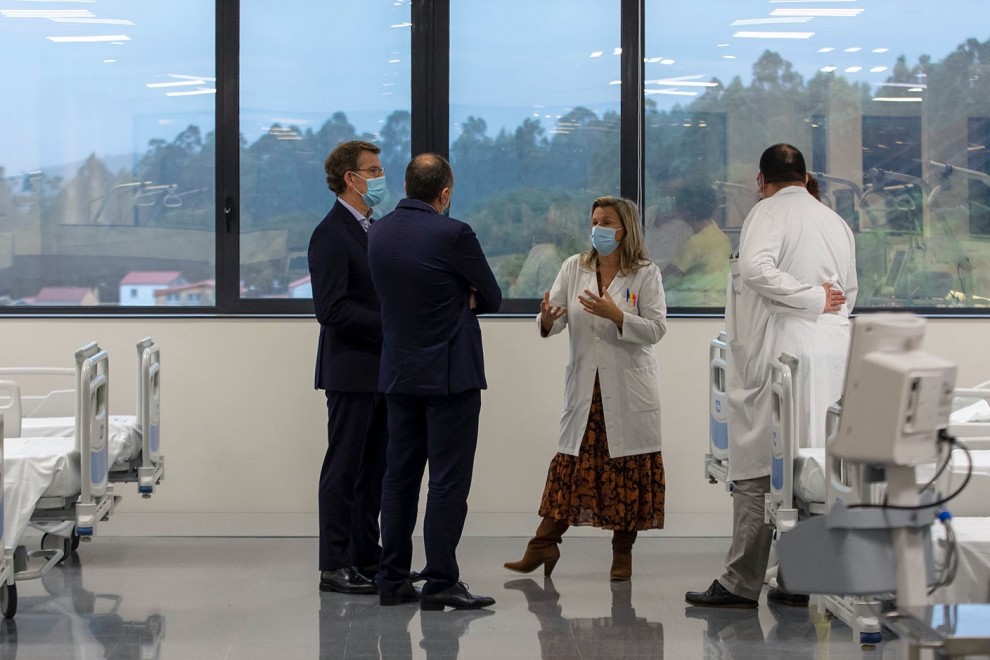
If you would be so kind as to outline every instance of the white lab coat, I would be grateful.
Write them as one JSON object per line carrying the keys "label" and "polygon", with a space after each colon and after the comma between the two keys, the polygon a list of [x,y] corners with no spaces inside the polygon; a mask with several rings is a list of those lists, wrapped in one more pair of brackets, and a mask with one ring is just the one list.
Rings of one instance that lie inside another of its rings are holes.
{"label": "white lab coat", "polygon": [[[798,186],[788,186],[754,206],[743,224],[738,258],[731,261],[726,310],[726,326],[729,343],[726,369],[727,413],[729,440],[729,480],[742,480],[770,475],[771,417],[770,362],[786,351],[800,360],[793,385],[796,391],[798,430],[807,434],[801,438],[802,446],[824,447],[826,408],[841,396],[850,332],[849,313],[856,301],[857,285],[854,236],[843,219]],[[826,280],[846,294],[847,303],[839,313],[824,314]]]}
{"label": "white lab coat", "polygon": [[607,290],[624,315],[622,333],[612,321],[585,312],[577,298],[586,290],[598,293],[596,273],[581,266],[581,255],[574,255],[564,262],[550,291],[551,304],[566,307],[566,314],[555,322],[547,336],[556,334],[568,327],[570,339],[570,355],[565,378],[564,404],[560,422],[559,452],[578,456],[589,415],[596,371],[599,377],[610,458],[661,451],[659,380],[659,371],[653,347],[666,333],[666,305],[659,267],[650,263],[627,275],[617,274]]}

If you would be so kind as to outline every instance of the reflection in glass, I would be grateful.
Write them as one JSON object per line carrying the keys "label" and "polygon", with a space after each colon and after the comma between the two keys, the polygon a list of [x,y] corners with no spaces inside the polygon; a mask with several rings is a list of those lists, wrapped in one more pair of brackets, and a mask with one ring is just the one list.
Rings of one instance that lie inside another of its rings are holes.
{"label": "reflection in glass", "polygon": [[620,3],[616,0],[551,0],[535,3],[524,0],[467,0],[451,4],[450,33],[450,156],[456,179],[452,215],[469,223],[476,232],[503,291],[511,298],[538,298],[549,289],[563,259],[588,247],[589,206],[599,196],[619,193]]}
{"label": "reflection in glass", "polygon": [[[891,2],[850,5],[841,12],[797,11],[760,0],[714,0],[706,5],[707,21],[696,21],[693,6],[646,0],[646,204],[647,239],[653,229],[653,258],[663,265],[680,239],[661,219],[675,191],[687,184],[714,186],[722,204],[714,220],[733,241],[756,197],[754,182],[760,153],[770,144],[787,141],[801,149],[821,186],[821,200],[839,213],[855,230],[861,307],[985,307],[990,305],[990,243],[986,242],[990,169],[986,154],[990,91],[981,56],[990,41],[975,31],[973,18],[986,12],[985,4],[972,0],[954,5],[952,12]],[[684,282],[672,280],[664,284],[674,306]]]}
{"label": "reflection in glass", "polygon": [[334,195],[327,188],[322,164],[334,147],[347,140],[366,140],[379,145],[391,201],[376,210],[386,214],[403,196],[403,174],[411,156],[410,87],[411,47],[410,1],[406,0],[355,3],[338,0],[294,3],[289,13],[279,4],[256,0],[241,2],[240,125],[243,142],[240,154],[240,268],[243,298],[311,298],[306,255],[310,234],[334,202]]}
{"label": "reflection in glass", "polygon": [[5,9],[0,16],[0,60],[17,63],[5,69],[4,103],[0,104],[0,305],[166,305],[166,295],[122,296],[125,278],[176,271],[184,284],[196,284],[201,294],[197,300],[182,295],[183,304],[212,304],[215,274],[214,153],[214,10],[212,5],[182,0],[166,5],[107,0],[73,9]]}

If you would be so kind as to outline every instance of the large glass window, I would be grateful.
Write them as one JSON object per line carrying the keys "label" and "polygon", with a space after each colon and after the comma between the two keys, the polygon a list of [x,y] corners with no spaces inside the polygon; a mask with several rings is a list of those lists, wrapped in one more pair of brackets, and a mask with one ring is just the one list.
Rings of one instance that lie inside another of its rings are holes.
{"label": "large glass window", "polygon": [[311,233],[333,204],[334,196],[327,188],[322,162],[338,143],[356,138],[373,142],[382,148],[381,158],[391,197],[375,210],[387,213],[402,196],[404,170],[411,156],[410,100],[411,32],[410,0],[345,1],[311,0],[288,6],[264,0],[241,1],[240,103],[241,148],[240,153],[240,273],[244,298],[310,298],[307,250]]}
{"label": "large glass window", "polygon": [[459,0],[450,4],[450,153],[456,179],[451,214],[468,222],[476,230],[504,293],[510,298],[538,298],[550,287],[564,258],[588,247],[591,202],[598,196],[619,193],[620,3],[616,0],[547,0],[535,3],[527,0]]}
{"label": "large glass window", "polygon": [[[677,201],[699,186],[715,193],[714,225],[734,243],[743,219],[756,200],[755,178],[759,154],[770,144],[787,141],[802,149],[820,184],[822,199],[849,222],[856,234],[860,289],[858,307],[986,307],[990,301],[990,242],[986,233],[989,172],[986,154],[990,80],[985,71],[989,41],[977,17],[986,15],[986,4],[977,0],[958,1],[950,7],[893,0],[807,3],[784,0],[713,0],[705,4],[705,20],[699,22],[694,6],[646,0],[647,187],[647,232],[664,238],[653,257],[663,265],[677,261],[678,249],[701,225],[687,223]],[[705,307],[724,305],[724,277],[699,264],[698,270],[664,279],[672,305]],[[693,265],[681,250],[682,265]]]}
{"label": "large glass window", "polygon": [[[10,2],[0,3],[0,61],[5,62],[0,110],[0,304],[49,306],[166,305],[167,291],[190,285],[212,292],[215,275],[214,152],[214,6],[190,0],[155,3],[103,0],[98,3]],[[185,304],[207,304],[203,298]]]}

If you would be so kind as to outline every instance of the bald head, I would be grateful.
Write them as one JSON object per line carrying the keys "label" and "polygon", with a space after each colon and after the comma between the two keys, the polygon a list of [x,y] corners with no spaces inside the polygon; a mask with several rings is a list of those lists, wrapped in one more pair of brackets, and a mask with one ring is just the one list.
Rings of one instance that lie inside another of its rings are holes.
{"label": "bald head", "polygon": [[441,195],[446,188],[449,199],[449,191],[453,186],[453,176],[452,169],[448,161],[440,155],[432,153],[423,153],[414,157],[407,167],[405,174],[405,191],[407,197],[432,204],[440,200]]}
{"label": "bald head", "polygon": [[807,173],[804,156],[797,148],[789,144],[781,143],[767,148],[763,153],[760,159],[759,168],[766,184],[795,183],[802,183],[806,181]]}

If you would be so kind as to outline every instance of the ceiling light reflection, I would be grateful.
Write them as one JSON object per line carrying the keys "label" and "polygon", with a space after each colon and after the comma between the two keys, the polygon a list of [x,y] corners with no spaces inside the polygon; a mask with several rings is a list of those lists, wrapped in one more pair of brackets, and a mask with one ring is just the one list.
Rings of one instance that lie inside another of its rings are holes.
{"label": "ceiling light reflection", "polygon": [[740,31],[733,34],[733,37],[740,38],[769,39],[809,39],[816,34],[813,32],[769,32],[747,31]]}
{"label": "ceiling light reflection", "polygon": [[782,8],[771,10],[771,16],[797,16],[820,17],[855,17],[866,11],[862,8],[810,8],[806,9],[800,8]]}
{"label": "ceiling light reflection", "polygon": [[810,17],[782,17],[778,18],[766,18],[744,19],[738,19],[729,24],[731,26],[753,25],[776,24],[784,24],[807,23],[814,19]]}
{"label": "ceiling light reflection", "polygon": [[89,36],[48,36],[47,39],[55,43],[86,43],[109,42],[121,42],[130,41],[130,37],[123,35],[93,35]]}
{"label": "ceiling light reflection", "polygon": [[88,18],[50,18],[49,20],[53,22],[60,23],[89,24],[125,25],[129,26],[133,26],[136,24],[132,21],[127,19],[110,19]]}

